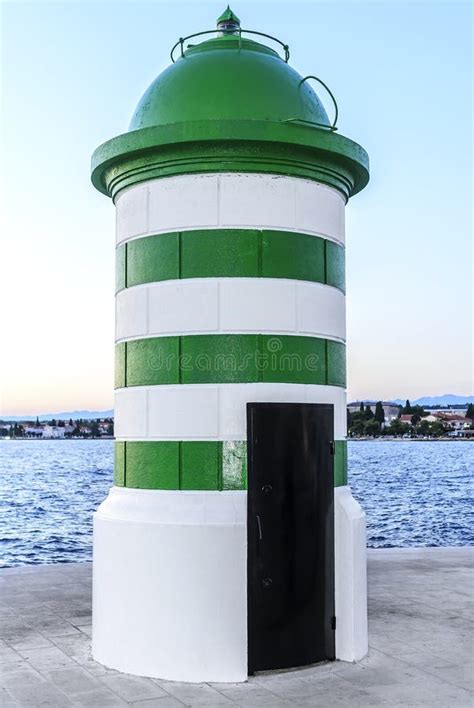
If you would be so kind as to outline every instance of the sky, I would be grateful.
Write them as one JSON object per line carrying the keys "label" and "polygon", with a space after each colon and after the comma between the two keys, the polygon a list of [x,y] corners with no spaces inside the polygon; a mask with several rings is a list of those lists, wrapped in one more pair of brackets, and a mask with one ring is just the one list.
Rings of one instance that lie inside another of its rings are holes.
{"label": "sky", "polygon": [[[372,182],[349,202],[346,212],[348,351],[348,398],[384,399],[472,393],[472,4],[465,2],[319,2],[236,0],[232,6],[246,28],[264,31],[290,44],[292,66],[303,75],[316,74],[328,84],[339,102],[339,132],[357,141],[369,152]],[[82,409],[105,409],[113,406],[114,272],[114,207],[109,199],[95,191],[90,182],[90,156],[97,145],[126,130],[136,104],[151,81],[169,64],[169,50],[178,37],[213,27],[226,2],[69,1],[51,2],[1,2],[2,55],[1,59],[2,255],[0,262],[1,334],[0,359],[0,416]]]}

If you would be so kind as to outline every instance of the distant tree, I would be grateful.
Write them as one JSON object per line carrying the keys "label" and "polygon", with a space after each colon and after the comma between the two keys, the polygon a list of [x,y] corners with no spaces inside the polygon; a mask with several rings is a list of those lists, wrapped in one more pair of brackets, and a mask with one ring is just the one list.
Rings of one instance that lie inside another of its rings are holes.
{"label": "distant tree", "polygon": [[60,427],[64,428],[65,426],[65,422],[62,420],[58,420],[58,427]]}
{"label": "distant tree", "polygon": [[382,426],[384,424],[385,420],[385,415],[383,406],[381,401],[378,401],[376,404],[374,416],[375,420]]}
{"label": "distant tree", "polygon": [[55,427],[57,426],[57,422],[56,419],[52,419],[50,423],[51,426]]}
{"label": "distant tree", "polygon": [[417,431],[420,435],[426,436],[430,435],[430,425],[429,421],[425,420],[421,420],[421,421],[418,426]]}
{"label": "distant tree", "polygon": [[469,419],[474,420],[474,405],[473,403],[469,403],[466,412],[465,417]]}
{"label": "distant tree", "polygon": [[364,429],[364,433],[367,435],[374,436],[374,437],[379,435],[380,433],[380,423],[373,418],[365,422]]}
{"label": "distant tree", "polygon": [[358,436],[364,434],[364,427],[365,423],[360,414],[358,414],[358,418],[353,421],[348,431],[350,436]]}
{"label": "distant tree", "polygon": [[360,413],[364,413],[364,403],[362,400],[360,404],[359,411]]}
{"label": "distant tree", "polygon": [[409,400],[407,399],[405,406],[402,408],[401,413],[408,415],[409,414],[418,414],[421,418],[424,414],[425,416],[425,411],[423,407],[424,406],[416,405],[411,405]]}
{"label": "distant tree", "polygon": [[397,436],[398,435],[402,435],[407,432],[407,427],[399,418],[395,418],[397,419],[392,420],[389,426],[385,429],[388,434]]}
{"label": "distant tree", "polygon": [[71,426],[73,426],[73,422],[71,417],[69,420],[69,424],[68,422],[69,426],[73,427]]}
{"label": "distant tree", "polygon": [[417,414],[421,417],[424,417],[422,416],[426,415],[426,411],[424,410],[423,406],[417,405],[413,406],[411,406],[411,410],[410,413],[413,414]]}
{"label": "distant tree", "polygon": [[100,437],[100,431],[99,424],[97,420],[93,420],[90,427],[91,435],[93,437]]}
{"label": "distant tree", "polygon": [[40,425],[39,418],[37,415],[36,422],[36,427],[39,427]]}
{"label": "distant tree", "polygon": [[114,434],[114,426],[113,422],[110,422],[108,425],[107,430],[107,434],[113,436]]}
{"label": "distant tree", "polygon": [[418,413],[414,413],[411,418],[411,422],[412,426],[416,426],[421,419],[421,417]]}
{"label": "distant tree", "polygon": [[440,437],[444,435],[445,435],[446,431],[445,427],[442,422],[438,421],[437,421],[430,424],[430,434],[434,437]]}
{"label": "distant tree", "polygon": [[13,438],[22,437],[24,436],[24,430],[23,426],[15,422],[13,426],[10,431]]}
{"label": "distant tree", "polygon": [[373,418],[374,416],[374,414],[370,406],[368,404],[365,409],[365,418],[367,421]]}

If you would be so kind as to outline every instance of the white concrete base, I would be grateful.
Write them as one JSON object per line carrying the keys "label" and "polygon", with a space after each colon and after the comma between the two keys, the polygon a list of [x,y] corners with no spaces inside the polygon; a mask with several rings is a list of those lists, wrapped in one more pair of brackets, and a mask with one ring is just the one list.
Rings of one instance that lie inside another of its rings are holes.
{"label": "white concrete base", "polygon": [[193,682],[238,682],[247,680],[247,573],[246,492],[183,492],[113,488],[94,516],[93,603],[93,626],[92,653],[95,660],[123,672],[170,680]]}
{"label": "white concrete base", "polygon": [[335,600],[336,622],[336,658],[345,661],[354,662],[364,657],[368,651],[366,543],[366,531],[365,514],[357,501],[353,498],[349,486],[335,488]]}
{"label": "white concrete base", "polygon": [[[247,555],[246,492],[201,492],[138,490],[114,487],[94,515],[93,612],[92,652],[94,659],[117,670],[136,675],[186,682],[238,682],[247,680]],[[335,491],[335,567],[336,659],[353,662],[360,659],[368,652],[365,514],[352,496],[349,487],[337,487]]]}

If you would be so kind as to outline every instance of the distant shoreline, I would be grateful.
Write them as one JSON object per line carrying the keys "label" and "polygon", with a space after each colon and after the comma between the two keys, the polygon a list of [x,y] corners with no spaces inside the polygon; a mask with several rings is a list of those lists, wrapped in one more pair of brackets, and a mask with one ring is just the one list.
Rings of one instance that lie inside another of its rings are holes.
{"label": "distant shoreline", "polygon": [[[345,438],[349,442],[437,442],[466,442],[464,443],[474,442],[474,437],[470,438],[454,437],[424,438],[388,438],[381,436],[375,438],[369,437]],[[91,442],[98,441],[115,441],[116,437],[105,436],[100,437],[80,438],[17,438],[0,438],[0,442],[54,442],[87,441]]]}
{"label": "distant shoreline", "polygon": [[381,436],[376,438],[366,437],[350,438],[346,438],[347,441],[352,442],[473,442],[474,438],[452,437],[426,438],[388,438]]}
{"label": "distant shoreline", "polygon": [[4,441],[13,442],[67,442],[79,440],[96,441],[106,440],[111,441],[115,440],[115,437],[111,436],[102,436],[100,437],[88,437],[80,438],[82,437],[64,438],[47,438],[37,437],[39,438],[30,437],[0,438],[0,442]]}

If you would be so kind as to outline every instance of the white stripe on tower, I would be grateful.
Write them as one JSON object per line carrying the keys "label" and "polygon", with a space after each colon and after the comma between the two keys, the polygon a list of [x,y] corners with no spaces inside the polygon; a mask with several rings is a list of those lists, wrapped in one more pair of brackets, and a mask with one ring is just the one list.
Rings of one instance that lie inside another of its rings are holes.
{"label": "white stripe on tower", "polygon": [[292,231],[317,235],[344,244],[344,199],[340,193],[330,187],[306,179],[265,174],[223,173],[187,175],[165,178],[139,184],[122,191],[116,199],[117,232],[117,245],[137,237],[173,231],[197,229],[230,228],[270,229]]}
{"label": "white stripe on tower", "polygon": [[174,280],[135,286],[121,291],[116,295],[116,341],[147,337],[173,335],[233,333],[268,333],[286,335],[305,335],[345,341],[345,296],[339,289],[324,284],[295,280],[263,278],[197,278],[193,279]]}
{"label": "white stripe on tower", "polygon": [[246,402],[300,402],[333,404],[335,411],[335,439],[343,439],[346,434],[346,393],[344,389],[336,386],[275,383],[233,383],[229,384],[186,384],[130,387],[117,390],[115,396],[115,434],[121,440],[246,440]]}

